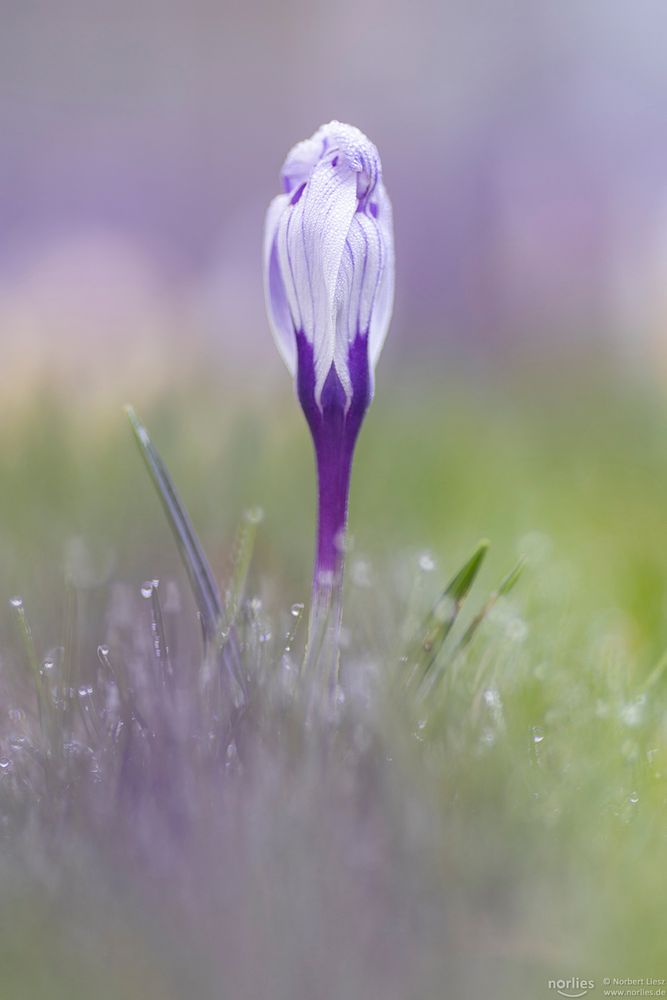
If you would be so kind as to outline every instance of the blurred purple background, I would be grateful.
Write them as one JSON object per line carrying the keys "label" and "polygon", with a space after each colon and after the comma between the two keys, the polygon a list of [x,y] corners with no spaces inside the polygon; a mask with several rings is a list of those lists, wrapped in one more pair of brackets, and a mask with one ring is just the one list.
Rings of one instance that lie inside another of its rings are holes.
{"label": "blurred purple background", "polygon": [[3,347],[2,384],[16,390],[39,370],[76,384],[160,376],[178,356],[215,351],[228,366],[253,364],[273,379],[280,370],[264,318],[259,255],[264,210],[278,187],[278,171],[288,147],[334,116],[364,129],[380,148],[396,218],[398,261],[397,315],[389,353],[393,359],[506,355],[582,344],[667,367],[667,145],[664,126],[667,109],[667,8],[660,2],[512,3],[346,0],[337,3],[117,0],[114,4],[77,0],[53,4],[1,0],[0,67],[0,327]]}

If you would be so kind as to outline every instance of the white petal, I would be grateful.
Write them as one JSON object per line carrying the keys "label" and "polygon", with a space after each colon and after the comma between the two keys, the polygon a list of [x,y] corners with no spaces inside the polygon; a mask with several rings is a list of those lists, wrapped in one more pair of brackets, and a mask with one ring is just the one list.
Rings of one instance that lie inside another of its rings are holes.
{"label": "white petal", "polygon": [[282,216],[279,223],[277,244],[280,267],[284,278],[288,301],[295,320],[300,320],[300,328],[313,346],[316,382],[315,393],[319,397],[334,358],[336,309],[335,300],[338,276],[348,231],[357,206],[356,174],[342,156],[334,169],[329,160],[322,160],[314,168],[304,192],[295,205]]}
{"label": "white petal", "polygon": [[290,310],[284,283],[279,264],[276,242],[279,220],[288,208],[290,195],[279,195],[270,203],[265,223],[263,251],[264,288],[267,311],[271,328],[278,350],[291,373],[295,376],[297,363],[294,323]]}
{"label": "white petal", "polygon": [[347,366],[348,362],[349,347],[357,336],[368,334],[375,299],[382,276],[384,265],[384,250],[378,225],[375,218],[358,211],[354,216],[348,233],[343,261],[339,274],[337,293],[337,314],[335,362],[337,372],[349,399],[352,392]]}
{"label": "white petal", "polygon": [[376,219],[384,252],[384,263],[380,283],[376,294],[370,322],[369,337],[369,362],[373,373],[383,346],[389,326],[393,307],[394,293],[395,255],[392,210],[390,201],[383,184],[380,180],[372,199],[377,205],[377,215]]}

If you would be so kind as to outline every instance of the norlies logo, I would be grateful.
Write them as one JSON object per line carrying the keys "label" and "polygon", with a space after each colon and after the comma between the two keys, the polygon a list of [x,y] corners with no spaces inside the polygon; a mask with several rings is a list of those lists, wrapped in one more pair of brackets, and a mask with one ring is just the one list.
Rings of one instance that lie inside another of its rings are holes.
{"label": "norlies logo", "polygon": [[595,984],[593,980],[583,979],[576,977],[566,979],[548,980],[548,988],[557,992],[561,997],[572,998],[577,998],[585,996],[591,990],[595,989]]}

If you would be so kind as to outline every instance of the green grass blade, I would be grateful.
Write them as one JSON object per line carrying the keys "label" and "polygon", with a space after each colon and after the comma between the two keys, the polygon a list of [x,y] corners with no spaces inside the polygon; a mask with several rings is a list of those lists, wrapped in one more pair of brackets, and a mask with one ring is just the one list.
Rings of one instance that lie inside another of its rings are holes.
{"label": "green grass blade", "polygon": [[411,677],[417,676],[421,679],[430,669],[452,628],[463,604],[478,574],[489,547],[488,540],[482,540],[478,544],[471,557],[451,580],[429,613],[413,641],[408,657],[413,666]]}
{"label": "green grass blade", "polygon": [[257,528],[262,519],[263,515],[259,509],[250,509],[245,512],[237,533],[232,570],[228,586],[225,592],[225,612],[221,642],[223,646],[236,622],[245,591],[248,574],[252,558]]}
{"label": "green grass blade", "polygon": [[503,579],[499,585],[496,592],[498,597],[507,596],[518,582],[523,573],[525,566],[527,560],[523,556],[516,565]]}
{"label": "green grass blade", "polygon": [[473,619],[462,637],[458,647],[457,652],[466,647],[471,641],[478,629],[495,605],[499,598],[507,595],[514,588],[522,574],[526,560],[522,558],[512,570],[506,575],[478,613]]}
{"label": "green grass blade", "polygon": [[201,545],[171,478],[151,441],[147,431],[130,405],[126,410],[135,439],[159,497],[173,533],[192,586],[206,641],[210,644],[215,642],[223,614],[223,606],[218,586]]}
{"label": "green grass blade", "polygon": [[30,626],[22,599],[19,597],[15,597],[10,600],[10,606],[14,614],[20,640],[33,681],[36,696],[40,726],[44,727],[48,708],[45,695],[43,680]]}

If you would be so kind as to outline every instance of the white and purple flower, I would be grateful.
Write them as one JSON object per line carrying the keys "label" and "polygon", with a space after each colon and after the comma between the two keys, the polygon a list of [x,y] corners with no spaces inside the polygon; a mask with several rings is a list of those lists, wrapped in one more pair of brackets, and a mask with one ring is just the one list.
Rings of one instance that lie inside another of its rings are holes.
{"label": "white and purple flower", "polygon": [[342,573],[342,553],[353,451],[360,426],[373,394],[375,368],[388,328],[393,304],[394,250],[391,206],[382,179],[380,159],[375,147],[359,129],[333,120],[290,151],[281,170],[284,192],[272,201],[267,215],[264,245],[264,269],[267,310],[278,349],[296,380],[297,393],[313,437],[317,464],[319,505],[315,584],[324,575],[338,579]]}

